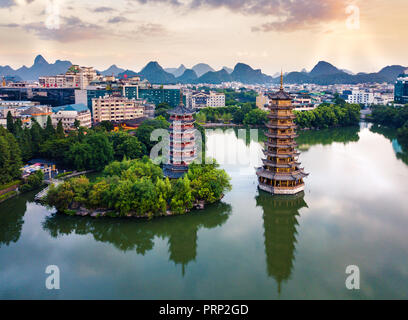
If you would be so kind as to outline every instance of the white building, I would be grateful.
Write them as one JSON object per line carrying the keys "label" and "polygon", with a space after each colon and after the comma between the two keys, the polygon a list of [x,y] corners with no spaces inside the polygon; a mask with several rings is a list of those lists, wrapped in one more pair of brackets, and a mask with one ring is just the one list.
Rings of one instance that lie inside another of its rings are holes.
{"label": "white building", "polygon": [[187,95],[188,102],[187,103],[188,106],[194,109],[199,109],[209,107],[217,108],[221,107],[225,107],[225,95],[224,93],[212,92],[208,93],[204,92],[197,92]]}
{"label": "white building", "polygon": [[96,98],[92,99],[92,111],[94,122],[100,122],[104,121],[119,122],[125,120],[130,120],[138,118],[144,117],[144,106],[142,102],[137,100],[132,100],[122,97],[106,96],[102,98]]}
{"label": "white building", "polygon": [[91,128],[92,124],[92,116],[90,111],[85,104],[76,104],[72,105],[67,105],[53,108],[52,122],[55,128],[58,124],[60,120],[65,131],[75,129],[75,121],[79,121],[81,127]]}
{"label": "white building", "polygon": [[346,100],[347,103],[354,104],[360,104],[369,105],[374,104],[374,95],[372,92],[356,91],[352,91],[352,93],[348,95],[348,97]]}

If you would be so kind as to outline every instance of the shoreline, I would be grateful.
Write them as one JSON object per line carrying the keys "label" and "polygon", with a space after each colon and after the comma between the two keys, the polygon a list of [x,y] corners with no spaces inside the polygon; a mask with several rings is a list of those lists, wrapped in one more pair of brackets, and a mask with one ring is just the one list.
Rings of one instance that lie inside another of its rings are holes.
{"label": "shoreline", "polygon": [[[106,209],[88,209],[80,206],[80,207],[76,209],[70,208],[65,212],[58,212],[60,213],[69,216],[85,217],[96,218],[110,218],[115,219],[119,218],[138,219],[149,219],[174,216],[178,216],[181,214],[175,214],[168,210],[167,209],[166,214],[162,214],[157,216],[153,215],[151,218],[148,214],[143,215],[139,215],[129,214],[125,216],[114,216],[109,214],[115,214],[115,211]],[[194,210],[205,210],[207,204],[203,201],[199,201],[194,203],[192,209],[186,210],[185,214],[192,212]],[[223,197],[217,201],[217,203],[221,201]]]}

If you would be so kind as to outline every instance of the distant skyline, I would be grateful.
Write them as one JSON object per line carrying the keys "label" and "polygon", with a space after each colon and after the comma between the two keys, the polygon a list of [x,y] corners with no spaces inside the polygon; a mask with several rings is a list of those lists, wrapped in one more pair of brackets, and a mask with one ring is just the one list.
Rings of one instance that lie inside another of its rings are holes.
{"label": "distant skyline", "polygon": [[300,71],[305,67],[309,72],[319,60],[325,60],[339,68],[359,72],[376,72],[388,65],[398,64],[407,66],[408,36],[408,1],[404,0],[257,0],[102,0],[98,1],[84,0],[0,0],[0,65],[9,65],[15,69],[23,65],[32,66],[36,54],[41,54],[51,64],[57,59],[69,60],[77,64],[94,67],[99,70],[104,70],[115,63],[118,67],[139,71],[150,61],[158,61],[163,68],[176,67],[182,64],[189,68],[198,63],[206,63],[218,70],[225,66],[233,68],[237,62],[243,62],[268,74],[274,74],[280,71]]}

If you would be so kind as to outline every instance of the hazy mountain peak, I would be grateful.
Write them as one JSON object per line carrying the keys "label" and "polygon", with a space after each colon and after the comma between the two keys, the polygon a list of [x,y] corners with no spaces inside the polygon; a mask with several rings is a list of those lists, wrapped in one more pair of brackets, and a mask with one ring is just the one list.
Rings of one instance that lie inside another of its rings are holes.
{"label": "hazy mountain peak", "polygon": [[196,73],[198,77],[200,77],[205,74],[211,71],[212,72],[216,71],[213,68],[207,64],[203,63],[200,63],[196,65],[192,68]]}
{"label": "hazy mountain peak", "polygon": [[36,57],[35,56],[34,65],[43,64],[48,64],[48,63],[42,55],[38,55]]}

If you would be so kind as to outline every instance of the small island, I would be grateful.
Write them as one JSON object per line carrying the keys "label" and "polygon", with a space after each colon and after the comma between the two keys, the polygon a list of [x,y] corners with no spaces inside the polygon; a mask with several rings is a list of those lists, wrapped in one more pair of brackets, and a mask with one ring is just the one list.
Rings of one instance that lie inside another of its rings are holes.
{"label": "small island", "polygon": [[176,180],[171,180],[164,178],[163,171],[159,166],[154,164],[147,156],[140,160],[126,160],[113,162],[105,167],[103,175],[94,182],[83,176],[65,181],[57,186],[52,186],[44,200],[47,205],[54,207],[60,212],[70,215],[74,215],[98,217],[104,216],[113,217],[126,217],[149,218],[186,214],[194,208],[202,208],[207,204],[215,203],[221,200],[226,192],[231,190],[230,178],[224,170],[220,169],[215,161],[208,164],[191,164],[185,176]]}

